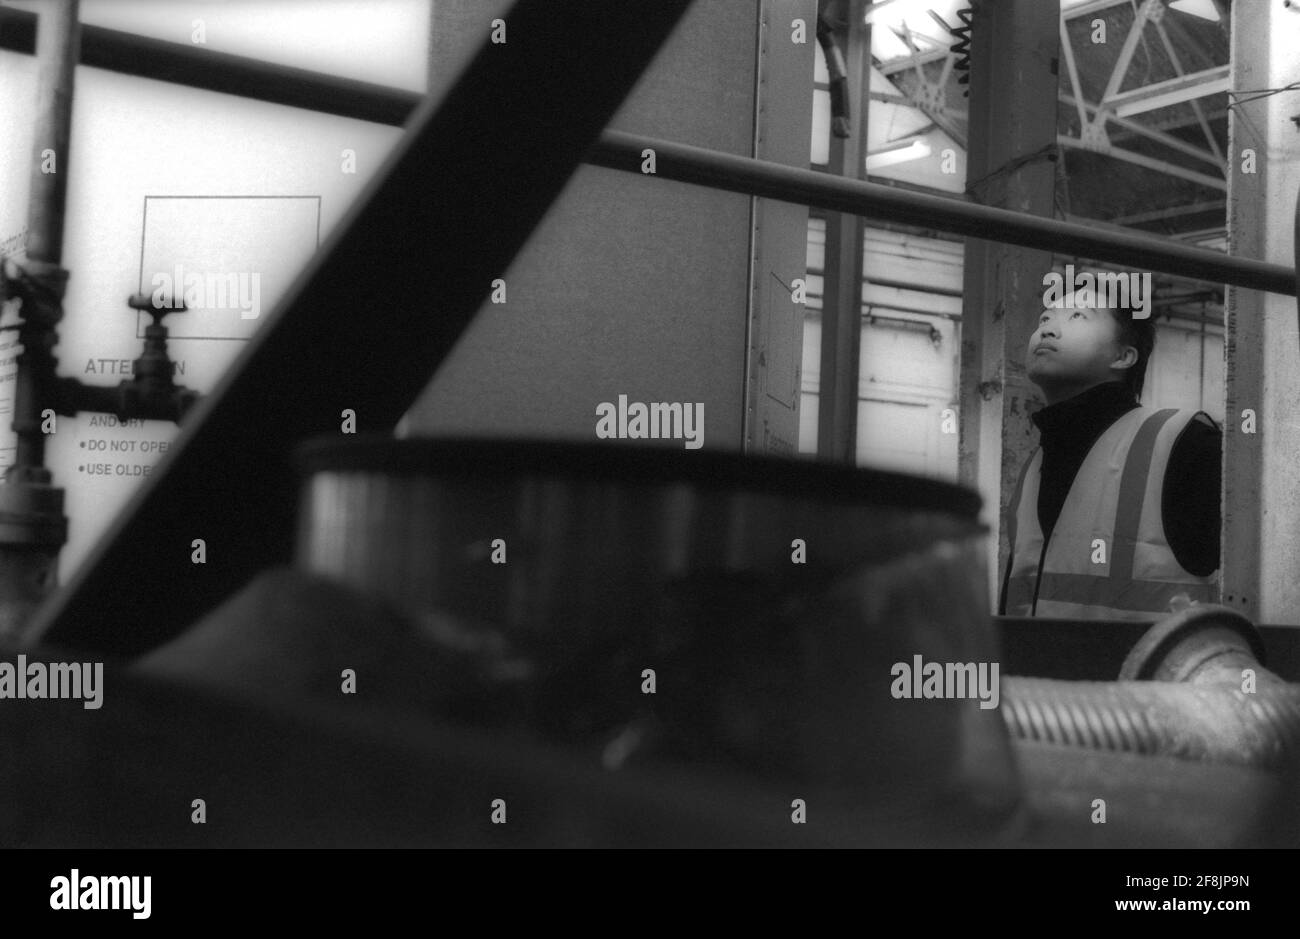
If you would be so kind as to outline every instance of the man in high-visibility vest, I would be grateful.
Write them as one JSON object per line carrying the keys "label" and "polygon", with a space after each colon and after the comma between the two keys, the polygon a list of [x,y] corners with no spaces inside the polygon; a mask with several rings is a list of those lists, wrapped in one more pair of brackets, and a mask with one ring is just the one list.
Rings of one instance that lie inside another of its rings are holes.
{"label": "man in high-visibility vest", "polygon": [[1046,308],[1027,348],[1026,374],[1042,390],[1048,405],[1031,417],[1040,432],[1040,445],[1022,469],[1016,493],[1003,518],[1011,539],[1011,560],[1003,576],[999,610],[1004,615],[1088,619],[1157,620],[1191,602],[1216,602],[1220,531],[1221,431],[1208,415],[1194,410],[1152,410],[1138,404],[1154,342],[1154,325],[1148,318],[1134,318],[1132,308]]}

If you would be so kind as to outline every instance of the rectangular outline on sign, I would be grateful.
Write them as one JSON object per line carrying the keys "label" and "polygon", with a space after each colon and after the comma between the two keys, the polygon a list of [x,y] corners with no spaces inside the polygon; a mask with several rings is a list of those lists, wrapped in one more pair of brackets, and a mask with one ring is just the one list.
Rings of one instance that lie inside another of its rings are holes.
{"label": "rectangular outline on sign", "polygon": [[[150,199],[307,199],[315,199],[317,204],[316,235],[315,249],[319,251],[320,243],[321,209],[321,195],[144,195],[143,205],[140,267],[138,281],[138,292],[143,293],[143,263],[145,247],[145,233],[147,222],[148,203]],[[169,341],[248,341],[248,337],[210,336],[195,336],[173,337],[169,336]],[[143,311],[137,311],[137,339],[144,339]]]}

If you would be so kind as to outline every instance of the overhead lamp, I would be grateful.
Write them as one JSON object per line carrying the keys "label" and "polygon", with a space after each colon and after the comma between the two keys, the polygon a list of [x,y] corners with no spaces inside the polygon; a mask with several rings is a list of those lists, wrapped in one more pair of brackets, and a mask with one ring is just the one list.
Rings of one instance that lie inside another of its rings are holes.
{"label": "overhead lamp", "polygon": [[915,138],[910,141],[901,141],[867,154],[866,159],[866,167],[868,171],[927,157],[931,155],[932,149],[920,138]]}
{"label": "overhead lamp", "polygon": [[868,25],[872,23],[875,16],[885,8],[898,2],[898,0],[878,0],[866,8],[864,15],[864,22]]}
{"label": "overhead lamp", "polygon": [[1174,0],[1169,4],[1169,8],[1187,14],[1213,22],[1219,22],[1221,18],[1214,0]]}

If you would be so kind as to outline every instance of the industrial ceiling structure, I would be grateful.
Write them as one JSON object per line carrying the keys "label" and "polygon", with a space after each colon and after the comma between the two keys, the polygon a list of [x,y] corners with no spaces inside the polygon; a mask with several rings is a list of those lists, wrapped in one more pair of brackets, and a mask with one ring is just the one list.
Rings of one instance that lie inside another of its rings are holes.
{"label": "industrial ceiling structure", "polygon": [[[1226,161],[1229,87],[1230,0],[1063,0],[1060,26],[1058,130],[1055,149],[1023,156],[1024,160],[1048,159],[1056,162],[1056,218],[1146,232],[1213,249],[1226,249]],[[886,0],[871,7],[873,64],[892,89],[871,92],[874,107],[913,109],[930,123],[884,145],[883,150],[937,129],[964,150],[967,138],[966,56],[958,34],[972,4],[963,0]],[[1196,285],[1163,275],[1157,280],[1162,312],[1181,318],[1220,320],[1223,291],[1216,285]],[[966,180],[965,195],[979,201],[979,179]]]}

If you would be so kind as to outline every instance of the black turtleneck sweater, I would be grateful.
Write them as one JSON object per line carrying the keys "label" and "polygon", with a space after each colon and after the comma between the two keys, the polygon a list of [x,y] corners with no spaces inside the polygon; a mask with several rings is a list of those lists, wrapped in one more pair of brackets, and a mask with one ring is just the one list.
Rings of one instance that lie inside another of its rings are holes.
{"label": "black turtleneck sweater", "polygon": [[[1220,535],[1221,431],[1212,423],[1200,418],[1191,422],[1175,442],[1166,473],[1161,509],[1166,537],[1178,562],[1194,576],[1207,576],[1219,567]],[[1031,417],[1039,430],[1043,454],[1038,501],[1038,518],[1046,540],[1060,515],[1072,483],[1086,455],[1103,432],[1122,415],[1138,406],[1124,383],[1110,381],[1042,409]]]}

